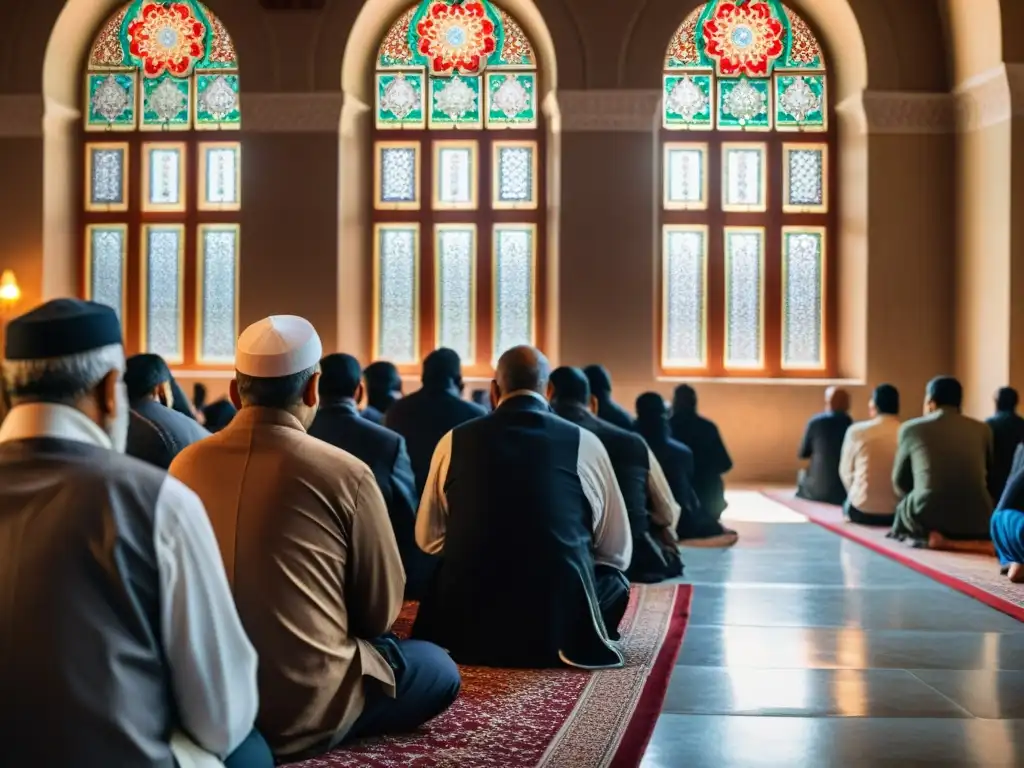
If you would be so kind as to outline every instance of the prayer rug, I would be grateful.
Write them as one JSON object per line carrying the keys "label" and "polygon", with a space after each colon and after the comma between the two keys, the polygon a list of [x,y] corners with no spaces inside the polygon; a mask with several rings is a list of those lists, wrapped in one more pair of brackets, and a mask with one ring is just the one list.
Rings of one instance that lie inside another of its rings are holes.
{"label": "prayer rug", "polygon": [[1000,573],[998,561],[992,556],[914,548],[903,542],[887,538],[888,528],[865,526],[847,522],[838,506],[808,501],[795,497],[793,490],[764,491],[765,496],[805,516],[813,522],[894,560],[945,585],[1019,620],[1024,621],[1024,585],[1013,584]]}
{"label": "prayer rug", "polygon": [[[622,669],[585,671],[567,669],[523,670],[461,667],[463,682],[460,697],[448,711],[410,735],[365,740],[314,759],[295,764],[291,768],[635,768],[641,760],[662,707],[670,677],[681,646],[692,594],[691,585],[666,584],[633,586],[629,605],[620,628],[627,663]],[[407,634],[418,606],[410,603],[405,607],[395,628],[399,635]]]}

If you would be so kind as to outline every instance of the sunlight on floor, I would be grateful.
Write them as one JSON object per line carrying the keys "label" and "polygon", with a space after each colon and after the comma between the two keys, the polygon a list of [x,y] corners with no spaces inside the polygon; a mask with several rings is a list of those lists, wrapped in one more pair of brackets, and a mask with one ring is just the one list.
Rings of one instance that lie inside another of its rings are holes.
{"label": "sunlight on floor", "polygon": [[773,523],[808,523],[807,519],[803,516],[768,498],[756,491],[736,491],[726,491],[726,498],[729,504],[722,516],[722,521]]}

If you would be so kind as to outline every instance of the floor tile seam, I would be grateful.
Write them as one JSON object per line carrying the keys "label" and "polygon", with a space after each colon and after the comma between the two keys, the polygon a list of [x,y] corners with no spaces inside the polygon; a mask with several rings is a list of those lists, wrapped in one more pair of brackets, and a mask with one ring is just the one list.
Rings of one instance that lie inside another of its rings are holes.
{"label": "floor tile seam", "polygon": [[957,706],[963,715],[952,714],[944,716],[932,715],[923,716],[912,714],[861,715],[831,714],[811,714],[789,713],[778,711],[755,713],[717,711],[697,712],[679,712],[668,710],[662,710],[662,715],[706,717],[721,717],[754,719],[775,718],[814,720],[886,720],[890,721],[903,720],[934,720],[938,721],[987,720],[991,722],[1002,722],[1004,721],[976,717]]}
{"label": "floor tile seam", "polygon": [[882,632],[895,633],[914,633],[972,635],[987,635],[991,634],[1011,636],[1024,635],[1024,627],[1020,630],[998,630],[975,632],[963,630],[948,630],[920,628],[865,627],[861,624],[856,626],[830,624],[826,625],[809,623],[801,624],[774,624],[741,622],[717,623],[711,623],[690,618],[687,629],[722,629],[726,628],[745,629],[794,630],[821,630],[849,632],[856,632],[867,634]]}
{"label": "floor tile seam", "polygon": [[914,678],[958,708],[965,712],[971,719],[987,719],[985,718],[978,718],[972,713],[960,704],[937,688],[929,683],[913,672],[909,670],[904,670]]}

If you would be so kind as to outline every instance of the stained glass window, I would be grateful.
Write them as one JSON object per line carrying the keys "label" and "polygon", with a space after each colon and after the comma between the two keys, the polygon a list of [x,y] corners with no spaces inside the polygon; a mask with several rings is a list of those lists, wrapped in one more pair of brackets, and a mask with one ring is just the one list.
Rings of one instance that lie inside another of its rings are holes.
{"label": "stained glass window", "polygon": [[[391,360],[411,373],[424,354],[441,345],[457,350],[472,374],[486,375],[501,346],[536,339],[538,319],[535,283],[544,246],[540,216],[544,206],[544,149],[538,64],[532,43],[512,16],[488,0],[421,0],[398,16],[379,45],[374,76],[373,187],[375,276],[374,356]],[[415,256],[389,266],[383,263],[386,238],[393,248],[415,249]],[[420,232],[415,246],[395,232]]]}
{"label": "stained glass window", "polygon": [[834,178],[828,78],[824,51],[807,23],[781,0],[707,0],[689,13],[669,39],[662,75],[661,228],[660,368],[663,372],[711,376],[751,375],[778,376],[819,375],[831,371],[828,328],[834,309],[826,301],[834,249],[827,246],[836,213],[828,195]]}
{"label": "stained glass window", "polygon": [[121,316],[128,354],[146,351],[161,354],[172,364],[230,366],[234,355],[240,240],[238,217],[242,197],[241,146],[236,137],[241,122],[238,65],[233,42],[221,21],[199,0],[131,0],[110,16],[96,34],[83,74],[84,172],[82,289],[85,296],[114,306]]}

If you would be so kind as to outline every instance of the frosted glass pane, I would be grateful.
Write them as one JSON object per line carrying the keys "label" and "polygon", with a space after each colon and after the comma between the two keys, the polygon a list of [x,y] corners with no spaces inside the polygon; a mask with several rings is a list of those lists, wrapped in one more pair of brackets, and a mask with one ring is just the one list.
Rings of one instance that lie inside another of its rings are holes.
{"label": "frosted glass pane", "polygon": [[437,238],[439,326],[438,331],[438,345],[454,349],[465,362],[472,362],[475,357],[473,325],[473,262],[475,258],[475,230],[468,229],[440,229]]}
{"label": "frosted glass pane", "polygon": [[471,149],[463,147],[441,148],[438,153],[437,183],[436,202],[444,206],[471,207],[474,202],[474,186],[476,170],[473,166],[473,153]]}
{"label": "frosted glass pane", "polygon": [[89,245],[90,275],[89,296],[91,300],[108,306],[114,309],[120,320],[124,299],[124,260],[126,231],[120,228],[103,228],[97,227],[90,230]]}
{"label": "frosted glass pane", "polygon": [[181,181],[179,177],[180,165],[179,167],[180,153],[179,149],[150,149],[149,154],[149,179],[148,202],[153,205],[179,205],[181,201]]}
{"label": "frosted glass pane", "polygon": [[666,204],[670,206],[695,207],[704,202],[704,152],[699,148],[669,148],[667,152],[666,182],[667,186]]}
{"label": "frosted glass pane", "polygon": [[90,149],[91,155],[90,201],[91,205],[122,205],[126,203],[124,196],[124,149],[97,149]]}
{"label": "frosted glass pane", "polygon": [[236,322],[236,303],[238,232],[234,229],[205,228],[202,232],[202,266],[203,274],[201,358],[211,362],[233,362],[237,335]]}
{"label": "frosted glass pane", "polygon": [[416,201],[417,197],[416,150],[410,147],[391,147],[380,150],[380,180],[379,201],[385,203],[411,203]]}
{"label": "frosted glass pane", "polygon": [[706,232],[702,229],[685,231],[667,230],[664,237],[665,323],[665,335],[663,355],[663,366],[668,367],[700,367],[704,365],[704,311],[705,289],[704,281],[706,250]]}
{"label": "frosted glass pane", "polygon": [[379,288],[378,306],[379,320],[377,357],[397,363],[416,362],[418,325],[416,296],[417,282],[417,236],[415,227],[398,229],[390,228],[378,230]]}
{"label": "frosted glass pane", "polygon": [[763,209],[765,205],[762,171],[763,150],[750,148],[736,149],[726,148],[725,153],[725,198],[724,202],[726,207],[741,207]]}
{"label": "frosted glass pane", "polygon": [[727,328],[726,365],[737,367],[760,367],[762,363],[762,272],[763,232],[726,230],[725,246],[727,259],[726,271],[727,287]]}
{"label": "frosted glass pane", "polygon": [[493,355],[496,360],[505,350],[517,345],[533,343],[533,262],[534,234],[531,228],[513,226],[505,228],[496,228],[494,235],[496,256],[495,274],[494,343]]}
{"label": "frosted glass pane", "polygon": [[231,205],[237,205],[239,201],[239,192],[237,183],[238,175],[238,149],[233,147],[206,148],[206,188],[204,193],[208,204]]}
{"label": "frosted glass pane", "polygon": [[182,231],[175,229],[158,229],[154,227],[146,230],[146,270],[147,292],[146,321],[146,351],[157,354],[169,359],[179,359],[182,353],[181,322],[180,270],[182,266],[180,260]]}
{"label": "frosted glass pane", "polygon": [[501,147],[498,151],[498,193],[496,202],[500,205],[523,205],[535,203],[534,196],[533,147],[518,146],[514,147]]}
{"label": "frosted glass pane", "polygon": [[788,367],[819,367],[822,363],[822,283],[823,271],[822,234],[818,232],[790,232],[784,233],[784,261],[785,267],[783,364]]}
{"label": "frosted glass pane", "polygon": [[823,191],[824,187],[822,150],[816,149],[800,149],[788,151],[788,173],[789,187],[787,191],[787,204],[791,206],[810,206],[814,207],[823,205]]}

